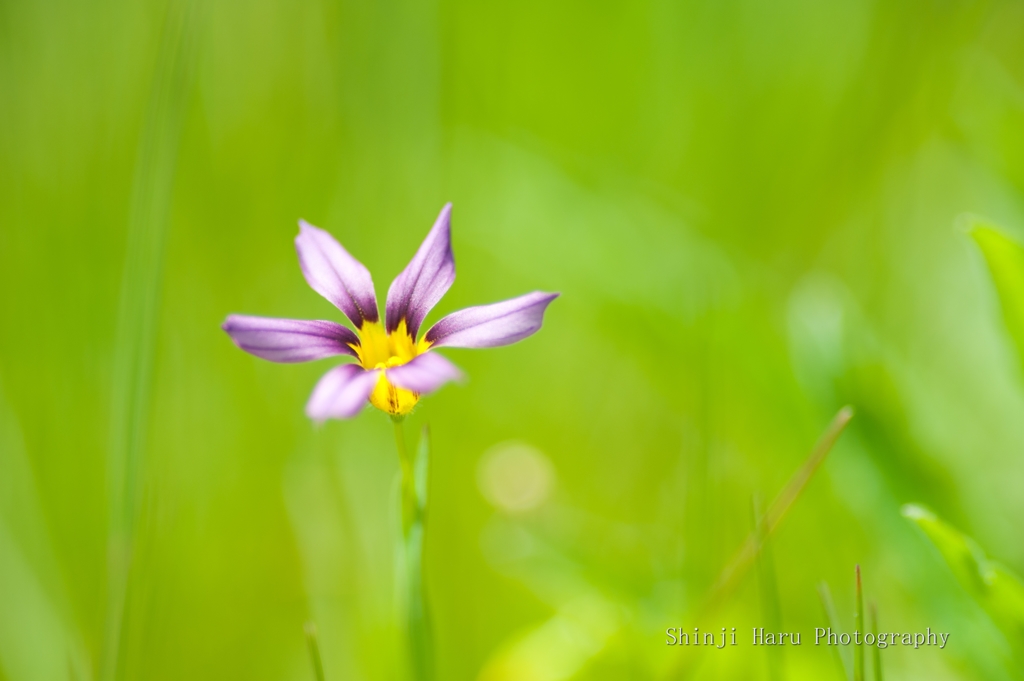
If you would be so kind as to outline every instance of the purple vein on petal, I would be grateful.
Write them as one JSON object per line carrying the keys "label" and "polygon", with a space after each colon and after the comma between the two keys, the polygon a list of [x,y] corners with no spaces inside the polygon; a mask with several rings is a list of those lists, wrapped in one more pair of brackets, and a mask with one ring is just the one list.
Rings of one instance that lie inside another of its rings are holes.
{"label": "purple vein on petal", "polygon": [[358,329],[364,321],[376,322],[379,316],[373,283],[368,269],[346,251],[339,242],[327,232],[300,220],[300,232],[295,241],[303,275],[312,288],[342,311]]}
{"label": "purple vein on petal", "polygon": [[404,318],[407,322],[409,333],[415,337],[424,318],[449,289],[455,278],[455,265],[450,242],[450,219],[452,206],[449,202],[444,206],[430,231],[408,265],[395,279],[389,287],[386,304],[386,325],[388,332],[393,332]]}
{"label": "purple vein on petal", "polygon": [[440,355],[429,352],[418,356],[406,364],[385,370],[388,380],[398,387],[422,394],[433,392],[447,382],[460,379],[462,374],[452,363]]}
{"label": "purple vein on petal", "polygon": [[222,327],[238,347],[249,353],[270,361],[285,363],[304,362],[342,354],[357,356],[349,344],[358,344],[358,337],[349,329],[335,322],[315,320],[300,320],[238,315],[229,315]]}
{"label": "purple vein on petal", "polygon": [[559,294],[555,293],[533,292],[516,298],[492,304],[467,308],[453,313],[440,320],[427,332],[425,339],[435,347],[442,346],[468,348],[487,348],[511,344],[530,336],[541,328],[545,309]]}
{"label": "purple vein on petal", "polygon": [[306,406],[306,413],[312,419],[322,421],[330,418],[343,419],[350,418],[358,414],[365,405],[379,378],[379,370],[366,371],[356,364],[346,364],[331,369],[317,383]]}

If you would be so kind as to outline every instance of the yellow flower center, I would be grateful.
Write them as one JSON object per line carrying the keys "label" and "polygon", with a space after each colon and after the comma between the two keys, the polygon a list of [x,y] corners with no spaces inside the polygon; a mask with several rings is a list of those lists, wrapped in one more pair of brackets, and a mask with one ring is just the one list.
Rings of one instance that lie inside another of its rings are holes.
{"label": "yellow flower center", "polygon": [[[409,333],[404,319],[392,334],[388,334],[380,322],[364,322],[359,330],[360,341],[358,345],[352,345],[362,367],[367,370],[391,368],[405,364],[428,349],[430,345],[425,339],[417,343]],[[376,385],[369,399],[372,405],[391,415],[407,415],[419,400],[419,394],[396,386],[388,381],[385,372],[381,371]]]}

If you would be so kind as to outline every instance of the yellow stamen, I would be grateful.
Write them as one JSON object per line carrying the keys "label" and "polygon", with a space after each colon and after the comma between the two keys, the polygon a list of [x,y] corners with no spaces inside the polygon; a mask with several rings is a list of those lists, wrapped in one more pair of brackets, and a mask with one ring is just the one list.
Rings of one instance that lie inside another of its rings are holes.
{"label": "yellow stamen", "polygon": [[[354,347],[361,365],[366,370],[391,368],[405,364],[428,349],[430,344],[423,339],[418,344],[409,333],[406,323],[403,319],[393,333],[388,334],[380,322],[364,322],[359,331],[360,341],[359,345]],[[381,371],[378,381],[369,399],[372,405],[391,415],[407,415],[419,400],[419,394],[396,386],[388,381],[385,373]]]}

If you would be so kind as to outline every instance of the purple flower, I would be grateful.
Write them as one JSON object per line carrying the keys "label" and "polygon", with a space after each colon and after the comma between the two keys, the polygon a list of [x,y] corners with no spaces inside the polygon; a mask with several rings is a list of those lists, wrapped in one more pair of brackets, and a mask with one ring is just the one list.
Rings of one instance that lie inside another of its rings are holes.
{"label": "purple flower", "polygon": [[516,343],[540,329],[545,309],[558,294],[535,292],[502,302],[460,310],[441,319],[416,340],[423,320],[454,282],[455,268],[450,239],[451,204],[446,205],[410,263],[389,286],[383,325],[380,319],[374,286],[369,271],[326,232],[301,220],[296,246],[302,271],[310,286],[342,311],[358,332],[331,321],[313,321],[230,315],[222,327],[240,348],[256,356],[279,363],[302,362],[338,355],[349,355],[357,361],[330,369],[315,387],[305,410],[315,420],[354,417],[368,401],[394,417],[408,414],[422,396],[461,376],[457,367],[431,350],[437,347],[487,348]]}

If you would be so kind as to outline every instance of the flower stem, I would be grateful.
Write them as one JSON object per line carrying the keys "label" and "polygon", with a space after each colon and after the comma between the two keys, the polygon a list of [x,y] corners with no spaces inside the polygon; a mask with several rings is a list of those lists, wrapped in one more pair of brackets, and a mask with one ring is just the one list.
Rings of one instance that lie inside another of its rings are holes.
{"label": "flower stem", "polygon": [[399,459],[401,475],[401,511],[403,539],[407,542],[417,514],[417,503],[415,491],[415,474],[412,460],[409,455],[403,430],[401,417],[392,417],[397,451]]}
{"label": "flower stem", "polygon": [[409,454],[400,417],[392,417],[401,471],[401,496],[402,542],[404,554],[404,575],[398,575],[398,579],[404,580],[399,591],[404,594],[407,617],[406,621],[411,678],[415,681],[431,681],[433,677],[432,640],[423,569],[423,555],[427,501],[429,442],[429,433],[425,428],[416,459]]}

